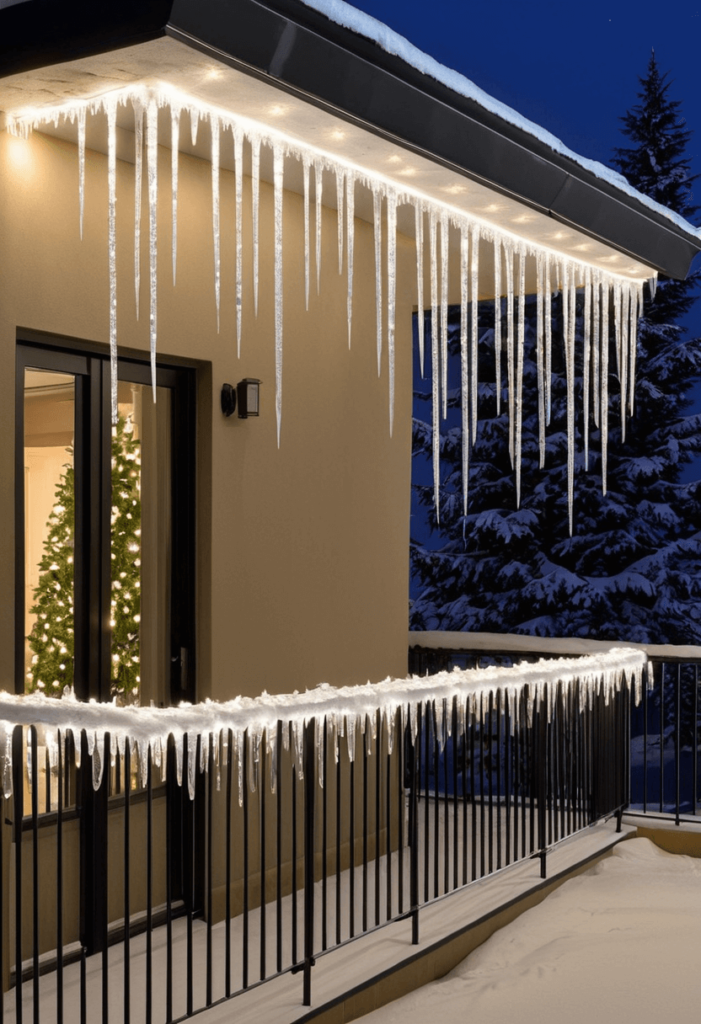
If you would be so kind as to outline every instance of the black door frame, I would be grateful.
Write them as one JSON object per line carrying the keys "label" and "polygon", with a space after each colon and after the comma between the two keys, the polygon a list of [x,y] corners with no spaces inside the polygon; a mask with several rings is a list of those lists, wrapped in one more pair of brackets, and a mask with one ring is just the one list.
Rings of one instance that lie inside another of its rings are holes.
{"label": "black door frame", "polygon": [[[30,367],[74,374],[76,421],[74,453],[75,481],[74,621],[75,637],[74,688],[78,699],[110,700],[110,563],[111,483],[110,367],[107,347],[18,331],[16,366],[15,607],[15,690],[24,693],[25,674],[24,413],[24,369]],[[169,702],[196,701],[195,554],[195,510],[196,366],[157,362],[157,385],[171,389],[172,566],[170,594],[171,652]],[[88,954],[105,949],[108,941],[107,882],[108,828],[108,772],[99,790],[94,792],[85,737],[76,791],[80,828],[81,903],[80,912],[80,939]],[[171,803],[171,895],[193,913],[200,908],[202,893],[201,874],[187,849],[199,860],[197,809],[175,785],[175,771],[169,772],[167,800]],[[149,364],[131,356],[119,359],[119,379],[148,386],[152,380]]]}

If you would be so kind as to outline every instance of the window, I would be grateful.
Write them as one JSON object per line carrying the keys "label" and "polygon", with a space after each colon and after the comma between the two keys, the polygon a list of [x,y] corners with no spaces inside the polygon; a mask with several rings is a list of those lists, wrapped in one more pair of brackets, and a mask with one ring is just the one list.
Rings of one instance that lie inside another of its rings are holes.
{"label": "window", "polygon": [[61,696],[65,686],[74,688],[77,697],[164,706],[175,700],[194,699],[194,370],[159,365],[155,404],[152,399],[149,366],[127,359],[119,360],[118,424],[111,425],[109,359],[100,351],[63,349],[21,342],[17,360],[17,524],[23,524],[23,542],[17,544],[17,593],[16,690]]}

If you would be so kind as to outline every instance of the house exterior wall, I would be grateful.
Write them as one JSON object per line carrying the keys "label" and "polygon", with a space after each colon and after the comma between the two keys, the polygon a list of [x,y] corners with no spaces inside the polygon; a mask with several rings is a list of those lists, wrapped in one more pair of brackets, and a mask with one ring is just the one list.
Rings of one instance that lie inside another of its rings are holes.
{"label": "house exterior wall", "polygon": [[[375,342],[374,248],[371,225],[356,222],[352,351],[347,350],[346,275],[337,271],[336,211],[324,208],[321,295],[316,295],[314,258],[309,311],[304,310],[303,205],[299,194],[284,193],[284,336],[282,440],[277,448],[274,400],[273,232],[272,187],[261,183],[261,252],[259,313],[253,317],[249,179],[244,182],[244,308],[241,359],[236,356],[233,174],[222,170],[222,295],[220,332],[215,317],[209,162],[180,156],[177,287],[171,284],[169,151],[160,151],[158,355],[198,363],[197,602],[198,630],[198,698],[290,691],[321,683],[352,684],[406,673],[411,407],[411,315],[415,300],[414,242],[398,236],[397,377],[394,437],[389,438],[388,383],[385,345],[383,376],[378,381]],[[39,133],[24,142],[2,132],[0,138],[0,421],[6,442],[0,450],[0,480],[14,481],[15,345],[21,329],[106,344],[108,340],[107,211],[106,157],[91,151],[87,153],[84,238],[79,238],[77,153],[74,145]],[[142,226],[141,317],[136,321],[133,278],[133,165],[117,161],[118,326],[121,350],[148,354],[148,270],[146,193]],[[0,490],[0,590],[6,612],[0,619],[0,687],[13,689],[14,491],[8,484]],[[220,385],[249,376],[263,379],[259,420],[224,419],[219,408]]]}

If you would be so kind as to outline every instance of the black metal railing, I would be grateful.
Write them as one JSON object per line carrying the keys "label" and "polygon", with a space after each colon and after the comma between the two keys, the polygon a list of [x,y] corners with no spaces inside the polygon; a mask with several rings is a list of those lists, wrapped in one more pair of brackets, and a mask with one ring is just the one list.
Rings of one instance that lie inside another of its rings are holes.
{"label": "black metal railing", "polygon": [[[14,727],[13,795],[2,800],[3,842],[0,848],[4,996],[0,993],[0,1018],[8,1022],[178,1021],[282,974],[301,972],[301,1001],[309,1006],[314,963],[329,951],[393,921],[407,921],[407,942],[419,942],[421,908],[515,862],[537,858],[544,878],[550,847],[605,815],[620,814],[629,800],[628,771],[631,692],[626,680],[612,695],[575,682],[538,687],[497,687],[481,695],[441,697],[440,688],[388,714],[380,708],[356,718],[316,717],[301,728],[282,720],[267,733],[227,730],[171,740],[158,766],[149,749],[145,763],[127,738],[115,755],[107,735],[90,755],[85,732],[74,737],[81,754],[78,769],[58,744],[58,757],[42,754],[36,727]],[[100,776],[96,757],[107,767],[96,790],[92,782]]]}

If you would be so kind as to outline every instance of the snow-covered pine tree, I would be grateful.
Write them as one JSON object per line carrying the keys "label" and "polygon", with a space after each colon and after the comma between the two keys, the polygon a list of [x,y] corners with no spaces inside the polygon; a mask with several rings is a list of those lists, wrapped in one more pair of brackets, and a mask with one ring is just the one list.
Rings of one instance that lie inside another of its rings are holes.
{"label": "snow-covered pine tree", "polygon": [[[140,560],[141,507],[140,498],[140,443],[134,434],[131,421],[121,417],[113,431],[111,451],[112,465],[111,557],[112,577],[111,625],[112,637],[112,657],[110,695],[121,703],[139,702]],[[74,630],[73,590],[74,577],[75,478],[72,464],[67,464],[59,480],[52,510],[49,516],[43,554],[39,566],[40,574],[31,609],[36,619],[28,640],[33,653],[27,677],[27,691],[37,690],[54,697],[60,697],[65,686],[73,686]]]}
{"label": "snow-covered pine tree", "polygon": [[[544,470],[538,464],[533,315],[529,317],[524,383],[523,475],[521,508],[516,510],[514,482],[508,452],[506,414],[496,417],[492,303],[481,303],[480,329],[480,427],[471,459],[469,515],[463,518],[460,491],[460,429],[449,425],[441,442],[442,472],[440,529],[432,510],[432,487],[417,483],[412,550],[412,628],[516,632],[553,636],[581,636],[658,643],[701,643],[701,482],[681,483],[682,469],[701,454],[701,415],[688,415],[692,388],[701,378],[701,339],[683,339],[679,320],[693,305],[696,276],[684,282],[661,279],[653,302],[648,295],[638,335],[636,405],[623,442],[619,425],[615,355],[610,360],[611,421],[607,495],[602,495],[598,431],[591,433],[589,471],[584,470],[581,414],[578,420],[574,536],[568,536],[566,492],[566,405],[563,366],[553,363],[553,408]],[[625,116],[623,130],[634,146],[617,151],[616,163],[634,185],[689,218],[695,213],[689,188],[694,180],[684,150],[690,134],[681,127],[678,103],[667,98],[668,85],[652,55],[636,106]],[[430,454],[431,428],[418,417],[414,429],[414,451],[417,461]],[[450,311],[452,360],[457,361],[458,310]],[[561,351],[558,297],[554,299],[556,353]],[[581,409],[582,365],[577,370],[578,405]],[[429,541],[422,534],[421,515],[432,531]],[[459,376],[450,403],[459,405]]]}

